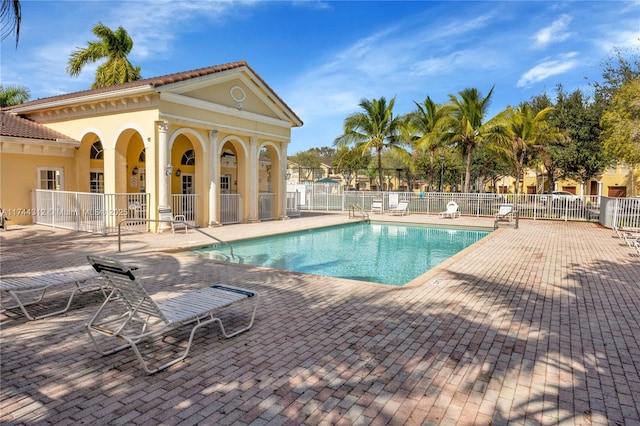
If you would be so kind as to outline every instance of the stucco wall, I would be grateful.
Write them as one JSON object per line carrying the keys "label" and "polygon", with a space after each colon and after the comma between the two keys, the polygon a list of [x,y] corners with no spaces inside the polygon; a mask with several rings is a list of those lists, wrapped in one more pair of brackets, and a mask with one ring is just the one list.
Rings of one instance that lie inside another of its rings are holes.
{"label": "stucco wall", "polygon": [[38,169],[43,168],[53,169],[60,168],[63,172],[62,190],[71,191],[78,191],[78,179],[74,164],[75,160],[74,156],[68,157],[9,153],[3,152],[0,156],[0,174],[3,178],[0,183],[0,206],[5,212],[6,216],[10,218],[9,226],[16,224],[32,224],[33,207],[32,202],[32,191],[38,187]]}

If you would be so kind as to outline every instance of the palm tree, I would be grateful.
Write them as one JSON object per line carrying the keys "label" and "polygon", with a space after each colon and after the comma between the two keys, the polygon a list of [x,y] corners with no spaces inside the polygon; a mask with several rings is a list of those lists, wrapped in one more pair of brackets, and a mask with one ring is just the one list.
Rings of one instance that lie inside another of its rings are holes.
{"label": "palm tree", "polygon": [[549,125],[547,118],[554,109],[553,107],[546,107],[536,113],[528,104],[523,104],[514,110],[510,107],[498,114],[492,122],[495,126],[488,139],[493,142],[492,147],[505,155],[516,177],[515,195],[519,194],[518,183],[524,167],[525,160],[531,150],[541,146],[547,141],[560,137],[560,132]]}
{"label": "palm tree", "polygon": [[16,49],[18,44],[21,19],[21,5],[19,0],[2,0],[0,7],[0,21],[2,25],[2,30],[0,30],[0,40],[4,40],[15,31],[16,43]]}
{"label": "palm tree", "polygon": [[429,156],[429,164],[428,187],[432,189],[435,159],[435,154],[438,149],[444,147],[451,134],[448,130],[451,124],[450,114],[451,110],[451,106],[437,104],[428,96],[422,104],[415,102],[417,110],[408,114],[407,118],[408,130],[410,134],[408,136],[416,150],[422,152],[427,152]]}
{"label": "palm tree", "polygon": [[27,101],[30,96],[30,92],[28,88],[21,86],[4,86],[0,85],[0,107],[11,106],[21,104]]}
{"label": "palm tree", "polygon": [[453,108],[453,117],[455,121],[455,125],[453,133],[452,141],[460,145],[463,150],[463,155],[466,159],[466,167],[464,187],[464,192],[468,193],[470,188],[471,172],[471,161],[473,151],[478,144],[482,142],[484,137],[483,133],[485,129],[483,122],[484,117],[489,106],[490,101],[495,85],[489,92],[486,97],[483,97],[476,88],[467,88],[459,93],[459,98],[451,94],[449,95]]}
{"label": "palm tree", "polygon": [[133,41],[126,31],[121,27],[114,31],[101,23],[99,23],[91,30],[100,40],[89,42],[86,48],[74,50],[68,62],[67,71],[71,76],[78,76],[85,65],[106,58],[106,61],[97,68],[95,80],[91,87],[92,89],[120,84],[141,79],[140,67],[134,67],[127,58],[133,46]]}
{"label": "palm tree", "polygon": [[385,148],[402,150],[399,145],[400,141],[399,132],[401,120],[393,115],[393,109],[395,102],[395,98],[388,102],[385,97],[371,100],[362,99],[359,105],[364,111],[351,114],[345,120],[343,126],[343,134],[334,140],[334,145],[340,147],[352,144],[364,154],[372,150],[376,153],[379,183],[381,188],[383,183],[382,162],[382,152]]}

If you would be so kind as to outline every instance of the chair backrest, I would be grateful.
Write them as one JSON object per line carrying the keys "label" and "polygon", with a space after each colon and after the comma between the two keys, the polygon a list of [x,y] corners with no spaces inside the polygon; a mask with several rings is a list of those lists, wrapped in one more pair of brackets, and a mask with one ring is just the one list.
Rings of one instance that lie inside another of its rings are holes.
{"label": "chair backrest", "polygon": [[173,216],[172,212],[171,207],[165,205],[161,205],[159,206],[158,207],[158,211],[160,220],[173,220]]}
{"label": "chair backrest", "polygon": [[396,208],[396,210],[406,210],[409,204],[409,202],[407,201],[403,201],[399,202]]}
{"label": "chair backrest", "polygon": [[115,259],[90,255],[86,257],[93,267],[108,283],[122,302],[126,305],[130,314],[145,314],[162,319],[165,323],[169,322],[165,316],[140,283],[134,274],[132,268],[125,265]]}
{"label": "chair backrest", "polygon": [[511,213],[513,209],[513,205],[511,204],[502,204],[499,209],[498,215],[503,215]]}
{"label": "chair backrest", "polygon": [[399,198],[399,194],[397,193],[389,193],[389,208],[393,209],[397,207],[398,205]]}
{"label": "chair backrest", "polygon": [[451,212],[455,212],[458,210],[458,206],[456,202],[454,201],[450,201],[447,205],[447,211]]}

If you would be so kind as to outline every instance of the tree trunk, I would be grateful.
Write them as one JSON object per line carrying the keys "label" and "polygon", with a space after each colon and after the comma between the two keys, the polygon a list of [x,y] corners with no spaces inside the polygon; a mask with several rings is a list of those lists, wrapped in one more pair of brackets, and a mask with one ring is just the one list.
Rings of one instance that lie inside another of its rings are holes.
{"label": "tree trunk", "polygon": [[429,191],[433,191],[433,185],[434,165],[435,151],[431,150],[429,152],[430,167],[428,179],[428,187]]}
{"label": "tree trunk", "polygon": [[383,184],[384,184],[383,180],[382,165],[381,154],[382,150],[378,147],[376,150],[377,157],[379,181],[380,185],[380,190],[383,191]]}
{"label": "tree trunk", "polygon": [[470,188],[471,170],[472,150],[471,145],[467,144],[466,147],[467,152],[466,165],[465,179],[463,192],[465,193],[469,193],[470,192]]}

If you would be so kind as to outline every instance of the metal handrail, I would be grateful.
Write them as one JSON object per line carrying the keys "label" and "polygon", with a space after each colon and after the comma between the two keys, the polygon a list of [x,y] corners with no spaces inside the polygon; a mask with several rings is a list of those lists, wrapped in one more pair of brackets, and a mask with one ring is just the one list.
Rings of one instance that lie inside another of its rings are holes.
{"label": "metal handrail", "polygon": [[193,229],[213,239],[219,243],[225,245],[229,246],[232,258],[236,258],[234,254],[232,245],[212,235],[205,232],[198,228],[183,221],[170,220],[164,219],[143,219],[127,218],[119,221],[118,226],[118,252],[121,252],[121,225],[130,221],[133,222],[151,222],[176,223],[185,224],[188,229]]}
{"label": "metal handrail", "polygon": [[363,211],[361,206],[357,204],[353,204],[349,206],[349,217],[351,218],[355,218],[356,216],[356,212],[359,212],[362,216],[365,221],[368,222],[370,221],[369,215],[365,212]]}

